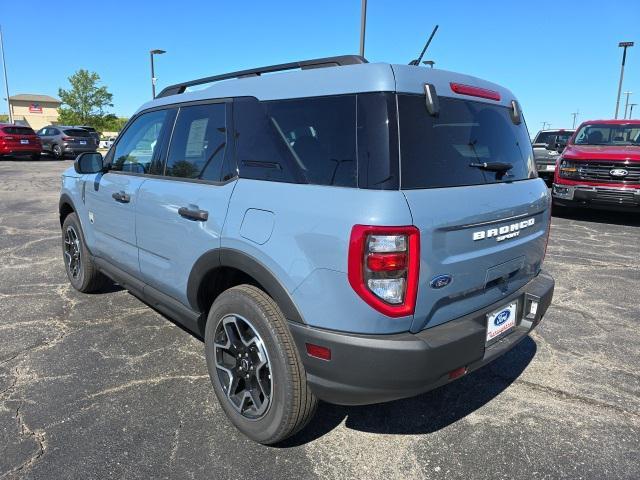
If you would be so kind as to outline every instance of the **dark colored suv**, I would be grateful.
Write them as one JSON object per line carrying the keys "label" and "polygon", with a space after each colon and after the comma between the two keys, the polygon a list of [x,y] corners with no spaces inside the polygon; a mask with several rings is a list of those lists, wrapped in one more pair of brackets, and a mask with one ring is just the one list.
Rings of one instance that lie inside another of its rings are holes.
{"label": "dark colored suv", "polygon": [[52,154],[56,159],[64,159],[65,156],[74,156],[80,153],[87,152],[94,152],[97,148],[98,144],[92,133],[85,129],[71,126],[57,126],[51,125],[38,130],[37,135],[41,138],[43,152]]}
{"label": "dark colored suv", "polygon": [[557,159],[575,130],[557,129],[555,130],[542,130],[538,132],[533,142],[534,157],[539,177],[543,178],[549,184],[553,179]]}

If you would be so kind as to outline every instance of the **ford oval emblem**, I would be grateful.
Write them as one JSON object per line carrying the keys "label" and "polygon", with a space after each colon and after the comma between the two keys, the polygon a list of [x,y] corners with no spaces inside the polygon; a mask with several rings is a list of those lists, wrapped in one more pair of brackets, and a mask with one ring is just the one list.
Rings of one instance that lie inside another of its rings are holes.
{"label": "ford oval emblem", "polygon": [[621,168],[615,168],[617,169],[613,169],[609,172],[611,176],[622,177],[624,177],[628,175],[628,170]]}
{"label": "ford oval emblem", "polygon": [[505,323],[509,318],[511,314],[510,310],[506,309],[508,310],[504,310],[497,315],[496,316],[494,320],[494,324],[495,326],[499,326]]}
{"label": "ford oval emblem", "polygon": [[435,289],[439,289],[444,287],[451,283],[452,279],[453,278],[449,275],[444,274],[442,275],[438,275],[433,278],[430,282],[430,286]]}

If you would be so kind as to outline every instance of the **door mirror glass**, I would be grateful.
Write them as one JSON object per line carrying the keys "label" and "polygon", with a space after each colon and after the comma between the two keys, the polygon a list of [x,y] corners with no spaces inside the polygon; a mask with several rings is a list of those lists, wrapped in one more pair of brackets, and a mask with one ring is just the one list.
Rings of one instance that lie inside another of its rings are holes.
{"label": "door mirror glass", "polygon": [[80,174],[85,174],[98,173],[104,170],[104,164],[102,154],[97,152],[85,152],[78,155],[74,163],[74,167],[76,172]]}

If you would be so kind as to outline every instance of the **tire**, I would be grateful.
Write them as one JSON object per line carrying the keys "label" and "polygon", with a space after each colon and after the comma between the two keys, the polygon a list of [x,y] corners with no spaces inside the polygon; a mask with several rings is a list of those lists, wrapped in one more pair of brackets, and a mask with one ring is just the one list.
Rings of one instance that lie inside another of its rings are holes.
{"label": "tire", "polygon": [[551,212],[553,216],[558,216],[563,217],[570,213],[572,210],[572,208],[567,206],[559,205],[554,201],[552,201],[552,208]]}
{"label": "tire", "polygon": [[52,147],[52,154],[56,160],[64,160],[64,154],[61,147],[57,144]]}
{"label": "tire", "polygon": [[99,272],[93,261],[89,252],[87,249],[78,218],[75,213],[70,213],[64,220],[62,228],[62,243],[63,259],[67,276],[72,286],[80,292],[87,293],[99,291],[106,287],[110,281],[106,276]]}
{"label": "tire", "polygon": [[[215,393],[224,411],[233,424],[250,439],[263,444],[275,444],[293,435],[306,426],[315,413],[317,400],[308,387],[304,368],[283,314],[273,299],[261,290],[251,285],[240,285],[227,290],[218,296],[210,310],[205,331],[205,350],[208,369]],[[251,390],[252,396],[244,398],[247,387]],[[249,381],[243,378],[249,376]]]}

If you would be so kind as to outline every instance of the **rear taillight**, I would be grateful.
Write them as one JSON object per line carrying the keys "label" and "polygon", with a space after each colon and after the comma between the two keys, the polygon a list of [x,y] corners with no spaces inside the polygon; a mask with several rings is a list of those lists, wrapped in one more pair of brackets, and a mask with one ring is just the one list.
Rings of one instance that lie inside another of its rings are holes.
{"label": "rear taillight", "polygon": [[15,140],[16,139],[12,136],[3,136],[4,140],[11,141]]}
{"label": "rear taillight", "polygon": [[62,141],[70,142],[75,140],[73,139],[75,138],[63,136],[62,139]]}
{"label": "rear taillight", "polygon": [[420,256],[420,238],[419,231],[415,226],[390,227],[355,225],[351,233],[348,263],[348,278],[353,289],[368,304],[380,312],[391,317],[399,317],[414,314],[418,283]]}

